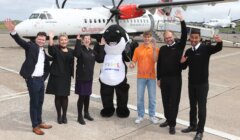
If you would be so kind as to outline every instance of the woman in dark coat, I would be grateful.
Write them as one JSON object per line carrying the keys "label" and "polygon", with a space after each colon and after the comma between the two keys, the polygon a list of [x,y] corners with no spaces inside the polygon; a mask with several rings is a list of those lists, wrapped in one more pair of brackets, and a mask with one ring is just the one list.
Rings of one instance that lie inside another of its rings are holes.
{"label": "woman in dark coat", "polygon": [[[82,43],[81,40],[80,35],[78,35],[74,51],[74,56],[77,57],[77,63],[76,76],[75,93],[79,95],[79,98],[77,103],[78,113],[78,122],[83,125],[85,124],[85,122],[83,118],[93,121],[93,118],[90,116],[89,111],[89,106],[90,96],[92,92],[93,75],[94,71],[95,60],[96,54],[90,47],[91,42],[91,38],[90,35],[84,35],[82,38]],[[84,118],[82,114],[82,113],[83,107],[84,105]]]}
{"label": "woman in dark coat", "polygon": [[[67,124],[67,119],[66,114],[68,106],[68,97],[70,94],[71,80],[71,76],[73,76],[73,69],[74,61],[73,50],[69,48],[67,48],[68,42],[68,36],[65,34],[60,34],[59,36],[58,45],[54,45],[54,40],[53,42],[54,35],[53,33],[49,33],[49,43],[48,50],[49,54],[53,57],[53,61],[51,65],[50,71],[50,75],[46,91],[47,94],[51,94],[55,95],[55,103],[57,114],[57,121],[59,124],[63,123]],[[62,109],[62,113],[61,115],[61,111]]]}

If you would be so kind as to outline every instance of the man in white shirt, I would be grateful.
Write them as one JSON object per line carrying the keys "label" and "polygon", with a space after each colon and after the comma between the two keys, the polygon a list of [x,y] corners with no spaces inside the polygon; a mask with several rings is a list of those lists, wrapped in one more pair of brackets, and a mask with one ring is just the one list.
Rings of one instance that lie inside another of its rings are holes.
{"label": "man in white shirt", "polygon": [[35,42],[33,41],[27,42],[19,37],[19,36],[15,30],[15,26],[13,22],[9,19],[6,19],[4,23],[10,34],[17,44],[25,50],[25,54],[26,58],[22,66],[20,71],[20,75],[25,79],[28,89],[30,98],[30,114],[32,125],[32,130],[35,134],[39,135],[43,135],[44,133],[41,129],[41,128],[45,129],[49,129],[53,126],[45,124],[42,121],[42,107],[44,99],[44,81],[46,78],[48,74],[49,64],[49,59],[47,55],[45,53],[43,48],[46,42],[46,38],[47,36],[45,32],[39,32],[36,37]]}

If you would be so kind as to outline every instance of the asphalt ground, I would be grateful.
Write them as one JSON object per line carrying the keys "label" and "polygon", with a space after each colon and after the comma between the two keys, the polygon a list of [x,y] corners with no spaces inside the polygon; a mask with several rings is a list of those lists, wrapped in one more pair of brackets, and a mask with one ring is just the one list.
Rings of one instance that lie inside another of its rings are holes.
{"label": "asphalt ground", "polygon": [[[148,119],[147,110],[144,121],[140,124],[135,124],[134,121],[137,115],[136,108],[136,69],[129,69],[127,77],[130,85],[129,98],[129,105],[131,113],[129,118],[121,119],[115,115],[109,118],[102,118],[99,113],[102,108],[101,100],[99,94],[99,83],[98,78],[101,65],[96,63],[94,77],[93,92],[90,103],[90,112],[95,120],[91,122],[87,121],[85,126],[81,125],[77,122],[77,102],[78,96],[74,94],[74,79],[72,79],[72,91],[69,97],[69,103],[67,116],[68,118],[68,124],[57,124],[56,119],[56,112],[54,104],[54,96],[50,95],[45,95],[45,99],[43,109],[43,117],[44,121],[53,125],[52,129],[45,131],[45,136],[38,136],[32,133],[29,112],[29,98],[28,93],[24,79],[18,73],[20,69],[21,65],[24,60],[24,51],[12,40],[8,34],[0,34],[0,106],[1,110],[0,117],[0,139],[14,140],[19,139],[29,140],[36,139],[58,140],[73,139],[82,139],[93,140],[97,139],[104,140],[130,140],[146,139],[157,140],[161,139],[168,140],[190,140],[194,138],[195,133],[184,134],[180,131],[189,124],[189,105],[187,83],[187,70],[183,71],[183,79],[182,92],[175,135],[169,135],[168,128],[161,128],[157,125],[152,124]],[[208,96],[206,130],[205,128],[204,139],[209,140],[222,140],[227,139],[240,140],[240,123],[239,119],[240,113],[239,109],[240,107],[240,75],[239,71],[240,67],[240,48],[236,47],[224,47],[222,51],[212,56],[210,64],[209,77],[210,88]],[[161,95],[159,88],[157,88],[157,106],[156,111],[161,123],[164,121],[163,116],[163,109]],[[145,108],[148,109],[148,99],[146,90],[145,95]]]}

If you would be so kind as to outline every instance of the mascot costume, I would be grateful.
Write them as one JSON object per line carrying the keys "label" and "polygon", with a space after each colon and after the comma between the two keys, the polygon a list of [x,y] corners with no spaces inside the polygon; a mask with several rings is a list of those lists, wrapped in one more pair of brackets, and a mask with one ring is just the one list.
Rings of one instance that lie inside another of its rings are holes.
{"label": "mascot costume", "polygon": [[121,26],[117,25],[111,25],[104,31],[103,37],[105,40],[105,45],[96,47],[97,52],[102,52],[102,55],[99,55],[101,59],[97,60],[99,62],[103,62],[101,69],[100,76],[100,91],[103,107],[100,114],[104,117],[110,117],[114,114],[115,110],[113,101],[114,95],[114,90],[115,88],[117,105],[116,109],[116,113],[118,117],[124,118],[129,116],[130,112],[127,106],[128,102],[129,85],[127,82],[126,73],[127,75],[127,67],[124,61],[131,61],[131,57],[135,48],[131,47],[129,42],[129,38],[125,30]]}

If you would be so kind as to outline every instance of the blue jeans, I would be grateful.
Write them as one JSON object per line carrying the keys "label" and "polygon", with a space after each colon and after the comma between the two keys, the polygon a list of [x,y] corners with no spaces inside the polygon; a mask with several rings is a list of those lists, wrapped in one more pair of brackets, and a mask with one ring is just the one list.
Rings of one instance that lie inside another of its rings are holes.
{"label": "blue jeans", "polygon": [[149,101],[148,103],[149,103],[148,111],[149,109],[149,115],[150,117],[154,117],[155,116],[156,104],[156,80],[154,79],[148,79],[142,78],[138,78],[137,81],[137,105],[138,117],[144,117],[145,110],[144,103],[144,96],[145,88],[147,85]]}
{"label": "blue jeans", "polygon": [[27,86],[28,88],[30,99],[30,116],[33,128],[37,127],[38,125],[42,123],[42,107],[44,99],[44,79],[42,78],[28,78],[26,81]]}

